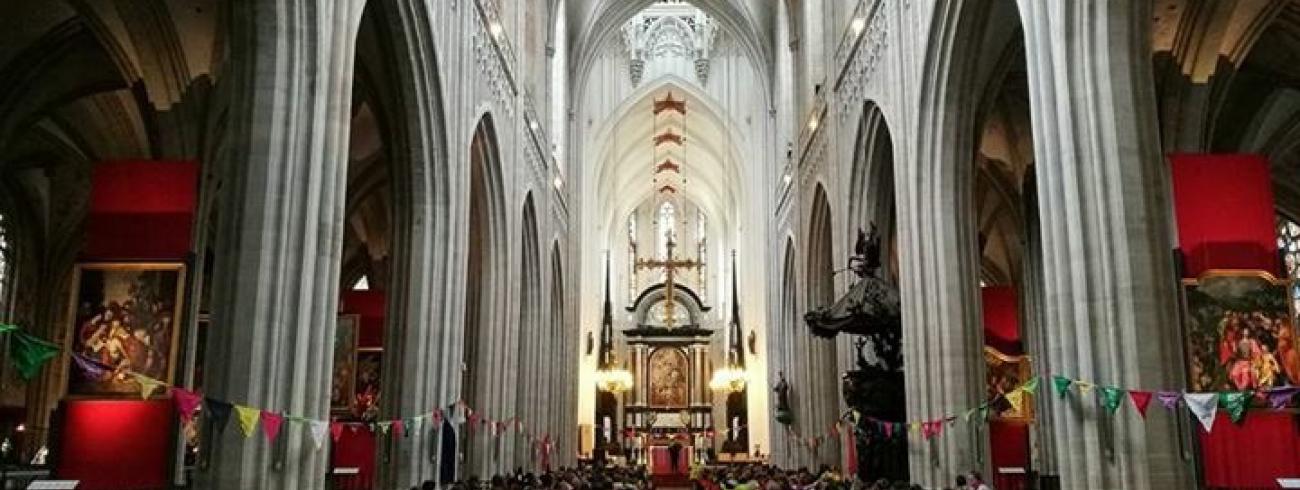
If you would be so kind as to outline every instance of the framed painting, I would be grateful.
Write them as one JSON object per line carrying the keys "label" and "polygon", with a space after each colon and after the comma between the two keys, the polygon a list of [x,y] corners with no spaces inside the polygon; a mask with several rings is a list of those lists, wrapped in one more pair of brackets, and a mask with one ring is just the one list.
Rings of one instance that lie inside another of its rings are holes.
{"label": "framed painting", "polygon": [[338,315],[334,339],[333,352],[333,366],[330,405],[331,411],[336,414],[346,414],[351,413],[355,400],[355,390],[357,359],[358,337],[360,322],[360,315],[354,314]]}
{"label": "framed painting", "polygon": [[141,263],[128,262],[112,263],[78,263],[74,269],[72,297],[69,316],[73,321],[72,333],[69,337],[69,350],[107,366],[108,371],[96,377],[76,369],[70,369],[68,391],[70,396],[138,396],[140,391],[131,374],[136,373],[169,383],[174,383],[176,356],[180,335],[179,328],[184,297],[185,265],[179,262]]}
{"label": "framed painting", "polygon": [[672,347],[661,347],[654,350],[649,357],[649,401],[651,407],[662,408],[673,408],[686,407],[689,401],[687,395],[690,380],[686,376],[691,372],[689,362],[686,355],[682,350]]}
{"label": "framed painting", "polygon": [[1233,271],[1211,270],[1194,280],[1183,280],[1185,340],[1189,387],[1193,391],[1218,391],[1263,390],[1274,387],[1300,384],[1300,352],[1296,343],[1296,332],[1288,294],[1290,285],[1263,271]]}
{"label": "framed painting", "polygon": [[356,376],[353,415],[363,419],[372,419],[377,416],[381,393],[380,391],[382,379],[382,348],[360,348],[356,357]]}
{"label": "framed painting", "polygon": [[991,347],[985,346],[984,351],[987,368],[987,391],[989,399],[999,399],[1000,403],[993,405],[993,416],[999,419],[1011,421],[1032,421],[1034,414],[1033,397],[1024,397],[1023,401],[1019,410],[1014,409],[1011,404],[998,397],[1019,387],[1029,380],[1032,375],[1032,371],[1029,357],[1025,355],[1009,355]]}

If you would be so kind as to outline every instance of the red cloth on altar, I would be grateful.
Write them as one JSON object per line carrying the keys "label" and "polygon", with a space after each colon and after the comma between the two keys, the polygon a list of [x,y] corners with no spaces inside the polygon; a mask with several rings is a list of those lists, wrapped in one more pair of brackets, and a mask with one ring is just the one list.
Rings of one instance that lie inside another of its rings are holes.
{"label": "red cloth on altar", "polygon": [[[673,475],[670,453],[667,446],[652,446],[649,451],[650,471],[651,475]],[[689,472],[692,450],[691,446],[682,446],[678,459],[678,474],[686,474]]]}

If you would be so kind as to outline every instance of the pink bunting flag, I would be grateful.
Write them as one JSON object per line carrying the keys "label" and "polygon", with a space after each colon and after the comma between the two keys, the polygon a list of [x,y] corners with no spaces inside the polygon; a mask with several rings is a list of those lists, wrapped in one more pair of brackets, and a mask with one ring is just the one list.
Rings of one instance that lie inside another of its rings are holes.
{"label": "pink bunting flag", "polygon": [[1156,394],[1157,399],[1159,400],[1165,409],[1172,410],[1176,409],[1177,405],[1182,398],[1182,394],[1178,392],[1161,391]]}
{"label": "pink bunting flag", "polygon": [[443,411],[440,409],[434,409],[432,413],[433,425],[437,427],[441,426],[443,415]]}
{"label": "pink bunting flag", "polygon": [[175,386],[171,391],[173,398],[182,421],[186,423],[190,422],[195,412],[201,404],[203,399],[202,395]]}
{"label": "pink bunting flag", "polygon": [[473,436],[476,426],[480,425],[479,424],[479,415],[471,411],[467,418],[467,423],[468,433]]}
{"label": "pink bunting flag", "polygon": [[1146,412],[1153,395],[1153,392],[1146,391],[1130,390],[1129,393],[1132,402],[1142,418],[1146,418]]}
{"label": "pink bunting flag", "polygon": [[396,420],[392,421],[391,427],[392,433],[394,438],[401,437],[403,433],[405,428],[404,423],[400,418]]}
{"label": "pink bunting flag", "polygon": [[282,415],[264,410],[260,414],[260,420],[264,434],[269,442],[274,442],[278,434],[283,421]]}
{"label": "pink bunting flag", "polygon": [[330,421],[330,431],[332,438],[335,443],[339,442],[340,438],[341,438],[344,426],[341,422],[335,421]]}
{"label": "pink bunting flag", "polygon": [[892,438],[893,434],[893,423],[884,423],[883,425],[884,433],[886,438]]}

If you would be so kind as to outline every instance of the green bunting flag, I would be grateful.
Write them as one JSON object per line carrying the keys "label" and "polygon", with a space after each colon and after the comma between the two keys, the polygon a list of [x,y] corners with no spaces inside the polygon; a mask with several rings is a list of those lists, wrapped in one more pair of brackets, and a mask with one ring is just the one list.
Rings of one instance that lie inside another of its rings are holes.
{"label": "green bunting flag", "polygon": [[1227,412],[1234,423],[1240,422],[1245,413],[1249,399],[1249,392],[1220,392],[1218,395],[1218,402]]}
{"label": "green bunting flag", "polygon": [[1053,386],[1059,397],[1064,398],[1068,393],[1069,388],[1072,383],[1072,380],[1063,376],[1055,375],[1057,376],[1053,376]]}
{"label": "green bunting flag", "polygon": [[1101,390],[1103,397],[1103,404],[1107,411],[1113,415],[1117,410],[1126,394],[1125,390],[1119,388],[1107,386],[1108,387],[1102,387]]}
{"label": "green bunting flag", "polygon": [[43,364],[57,355],[60,349],[57,345],[18,330],[10,324],[5,327],[13,327],[8,330],[0,330],[0,332],[12,331],[9,346],[9,352],[11,360],[24,380],[29,380],[36,376]]}
{"label": "green bunting flag", "polygon": [[1021,389],[1031,394],[1036,394],[1039,383],[1039,379],[1038,376],[1034,376],[1022,385]]}

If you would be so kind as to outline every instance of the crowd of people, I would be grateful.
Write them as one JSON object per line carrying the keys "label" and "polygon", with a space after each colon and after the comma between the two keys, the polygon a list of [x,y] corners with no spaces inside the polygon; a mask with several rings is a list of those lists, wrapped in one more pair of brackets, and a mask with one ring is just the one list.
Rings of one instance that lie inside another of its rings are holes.
{"label": "crowd of people", "polygon": [[[689,479],[692,490],[915,490],[923,487],[906,482],[885,480],[864,481],[854,476],[845,476],[837,468],[824,466],[815,471],[804,468],[793,470],[758,464],[743,465],[697,466],[690,469]],[[511,474],[495,476],[487,480],[471,477],[450,485],[451,490],[653,490],[656,484],[644,467],[631,467],[583,465],[539,474],[529,473],[519,470]],[[954,485],[944,490],[992,490],[977,470],[954,478]],[[411,490],[434,490],[440,487],[433,482],[426,482],[423,486]]]}

